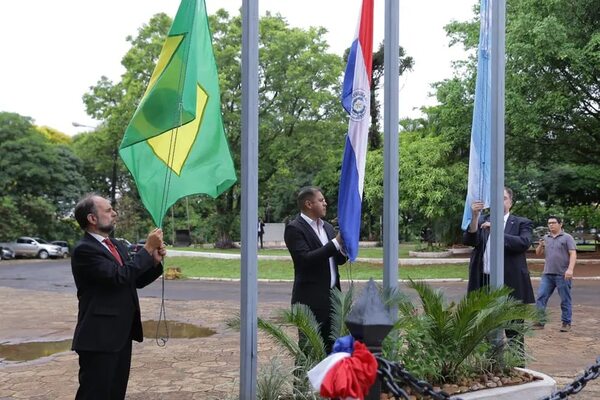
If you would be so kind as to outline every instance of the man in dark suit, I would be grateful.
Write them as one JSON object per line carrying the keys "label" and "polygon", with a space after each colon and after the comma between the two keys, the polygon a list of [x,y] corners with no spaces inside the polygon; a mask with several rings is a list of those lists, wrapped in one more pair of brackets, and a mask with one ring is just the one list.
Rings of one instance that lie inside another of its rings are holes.
{"label": "man in dark suit", "polygon": [[[511,295],[526,304],[536,303],[526,260],[526,252],[531,244],[532,222],[528,219],[510,214],[510,209],[513,203],[513,191],[509,188],[504,189],[504,284],[513,290]],[[463,244],[474,246],[469,265],[469,273],[468,292],[490,285],[490,255],[489,247],[490,225],[489,216],[482,217],[483,202],[475,201],[472,205],[472,217],[470,225],[463,237]],[[505,334],[509,340],[516,341],[523,351],[523,337],[516,332],[508,329]]]}
{"label": "man in dark suit", "polygon": [[284,239],[293,260],[294,266],[294,281],[291,302],[305,304],[311,309],[320,325],[320,333],[326,346],[326,351],[330,353],[333,342],[330,338],[331,317],[330,290],[335,287],[340,288],[340,280],[338,266],[346,262],[346,257],[340,249],[343,244],[340,233],[336,235],[333,226],[322,219],[326,214],[327,203],[319,188],[313,187],[305,187],[300,190],[297,201],[301,213],[285,226]]}
{"label": "man in dark suit", "polygon": [[139,301],[136,288],[147,286],[163,273],[162,260],[166,253],[160,228],[150,232],[144,247],[131,259],[124,245],[108,237],[113,230],[117,214],[112,208],[108,200],[94,194],[90,194],[81,199],[75,208],[75,218],[85,233],[83,237],[74,248],[71,261],[72,271],[77,289],[77,296],[79,303],[78,319],[74,334],[72,349],[79,354],[79,387],[75,399],[124,399],[128,381],[131,361],[132,339],[141,342],[143,338]]}

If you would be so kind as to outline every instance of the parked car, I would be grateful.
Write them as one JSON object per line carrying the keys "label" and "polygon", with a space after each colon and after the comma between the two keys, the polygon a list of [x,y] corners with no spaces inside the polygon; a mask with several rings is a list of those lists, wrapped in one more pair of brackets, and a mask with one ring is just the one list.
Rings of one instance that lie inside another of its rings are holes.
{"label": "parked car", "polygon": [[63,257],[63,253],[61,247],[56,245],[51,244],[41,238],[24,236],[18,238],[15,242],[0,243],[0,247],[8,248],[14,252],[16,257],[37,257],[41,259],[46,259],[50,257],[55,258]]}
{"label": "parked car", "polygon": [[62,252],[63,254],[64,259],[65,258],[69,257],[70,253],[69,246],[67,242],[66,241],[62,241],[56,240],[58,241],[53,241],[50,243],[61,247]]}
{"label": "parked car", "polygon": [[8,260],[13,259],[15,258],[15,254],[11,249],[3,247],[0,247],[0,260]]}
{"label": "parked car", "polygon": [[130,244],[129,248],[128,246],[128,251],[130,255],[132,255],[136,254],[139,250],[143,248],[146,242],[146,239],[142,239],[137,242],[138,243],[132,244]]}

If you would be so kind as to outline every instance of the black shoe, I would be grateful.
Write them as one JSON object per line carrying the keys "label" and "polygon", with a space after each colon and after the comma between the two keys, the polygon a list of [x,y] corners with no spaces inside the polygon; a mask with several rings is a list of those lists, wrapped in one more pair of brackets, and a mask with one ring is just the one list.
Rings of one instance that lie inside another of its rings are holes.
{"label": "black shoe", "polygon": [[544,328],[544,324],[537,322],[533,324],[532,327],[533,330],[543,330]]}

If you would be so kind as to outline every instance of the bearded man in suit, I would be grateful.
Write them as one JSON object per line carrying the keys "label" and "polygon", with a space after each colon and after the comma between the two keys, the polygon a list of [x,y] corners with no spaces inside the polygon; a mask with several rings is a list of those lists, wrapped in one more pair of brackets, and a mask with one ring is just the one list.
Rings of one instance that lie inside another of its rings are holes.
{"label": "bearded man in suit", "polygon": [[333,287],[340,289],[340,280],[338,265],[344,264],[347,258],[342,251],[343,242],[340,233],[336,234],[332,225],[322,219],[326,214],[327,203],[320,189],[312,186],[300,189],[297,199],[300,214],[285,226],[284,239],[294,263],[294,280],[291,303],[299,303],[307,305],[314,314],[320,326],[320,333],[326,348],[326,352],[330,353],[333,342],[330,337],[331,317],[330,291]]}
{"label": "bearded man in suit", "polygon": [[108,200],[95,194],[89,194],[80,200],[75,208],[75,218],[85,234],[74,248],[71,261],[72,271],[77,289],[79,309],[72,347],[79,355],[79,387],[75,399],[124,399],[128,381],[131,361],[132,339],[141,342],[143,337],[140,308],[137,290],[149,284],[163,273],[162,259],[166,253],[163,241],[163,232],[157,228],[149,234],[143,248],[132,259],[128,254],[126,247],[120,242],[108,237],[114,229],[117,214]]}

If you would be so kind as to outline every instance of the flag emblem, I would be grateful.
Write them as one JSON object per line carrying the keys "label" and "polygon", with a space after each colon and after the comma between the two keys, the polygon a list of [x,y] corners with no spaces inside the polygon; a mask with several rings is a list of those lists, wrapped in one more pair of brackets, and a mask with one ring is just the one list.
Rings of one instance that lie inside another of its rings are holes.
{"label": "flag emblem", "polygon": [[357,89],[352,92],[352,98],[350,118],[355,121],[361,121],[366,114],[368,107],[369,101],[366,94],[364,90]]}
{"label": "flag emblem", "polygon": [[370,91],[372,68],[373,12],[374,0],[363,0],[359,19],[358,28],[351,46],[343,82],[342,95],[342,106],[349,115],[349,124],[344,151],[341,170],[338,197],[338,218],[340,231],[344,244],[344,249],[349,259],[353,261],[357,258],[360,233],[364,179],[370,120]]}

